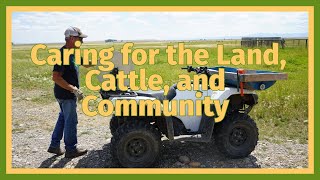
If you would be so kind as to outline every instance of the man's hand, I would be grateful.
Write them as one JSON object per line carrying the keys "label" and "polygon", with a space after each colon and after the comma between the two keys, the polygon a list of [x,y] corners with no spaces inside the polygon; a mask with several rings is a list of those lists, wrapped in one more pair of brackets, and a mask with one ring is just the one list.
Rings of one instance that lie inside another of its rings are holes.
{"label": "man's hand", "polygon": [[83,92],[81,90],[74,86],[74,90],[73,88],[72,93],[74,93],[78,100],[79,101],[83,99],[84,97]]}

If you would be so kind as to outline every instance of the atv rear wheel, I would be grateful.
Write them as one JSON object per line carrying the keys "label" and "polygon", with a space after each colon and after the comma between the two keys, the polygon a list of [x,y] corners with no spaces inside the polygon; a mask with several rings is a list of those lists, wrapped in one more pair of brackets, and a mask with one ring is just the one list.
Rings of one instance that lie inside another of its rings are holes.
{"label": "atv rear wheel", "polygon": [[139,167],[150,167],[156,162],[160,152],[160,143],[161,145],[160,137],[160,133],[152,125],[141,122],[133,123],[135,122],[126,122],[117,129],[112,138],[111,141],[112,154],[114,159],[117,163],[123,167],[132,167],[130,168]]}
{"label": "atv rear wheel", "polygon": [[233,113],[232,115],[228,115],[222,122],[216,124],[214,131],[215,142],[220,152],[228,157],[235,158],[241,158],[246,157],[254,150],[258,140],[258,129],[255,122],[251,119],[249,115],[242,113]]}

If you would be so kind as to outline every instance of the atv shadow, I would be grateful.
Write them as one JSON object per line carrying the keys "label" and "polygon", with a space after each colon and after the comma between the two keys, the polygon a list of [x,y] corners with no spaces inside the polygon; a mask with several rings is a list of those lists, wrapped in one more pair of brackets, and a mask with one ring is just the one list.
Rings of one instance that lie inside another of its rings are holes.
{"label": "atv shadow", "polygon": [[[177,141],[173,142],[164,139],[159,160],[155,165],[155,168],[187,168],[191,166],[178,163],[179,156],[185,156],[190,157],[191,161],[200,162],[201,164],[200,168],[260,168],[260,165],[257,164],[257,158],[250,154],[248,157],[240,159],[233,159],[227,158],[219,152],[214,143],[182,142]],[[110,143],[103,145],[102,150],[93,150],[88,152],[88,154],[79,160],[75,167],[78,168],[119,168],[119,165],[113,162],[110,149]]]}
{"label": "atv shadow", "polygon": [[238,159],[234,159],[228,158],[221,154],[217,148],[214,144],[214,142],[207,143],[195,142],[182,142],[176,141],[174,142],[166,140],[162,142],[163,144],[161,163],[160,167],[167,167],[162,165],[168,164],[172,167],[176,168],[181,167],[191,167],[187,165],[182,165],[181,163],[177,163],[180,156],[186,156],[190,158],[191,162],[200,162],[200,168],[260,168],[260,166],[257,162],[257,158],[252,155],[247,156],[249,157]]}
{"label": "atv shadow", "polygon": [[105,168],[120,167],[115,163],[113,162],[111,154],[111,147],[110,143],[103,145],[102,149],[100,150],[93,150],[88,152],[88,154],[78,161],[78,162],[75,167],[76,168]]}

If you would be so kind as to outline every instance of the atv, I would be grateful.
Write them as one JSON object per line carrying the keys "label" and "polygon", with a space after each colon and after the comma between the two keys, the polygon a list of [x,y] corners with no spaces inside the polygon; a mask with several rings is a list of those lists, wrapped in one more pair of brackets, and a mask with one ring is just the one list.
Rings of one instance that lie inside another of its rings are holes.
{"label": "atv", "polygon": [[[287,74],[268,71],[245,70],[228,67],[195,67],[189,66],[185,68],[189,73],[194,72],[198,74],[204,74],[209,77],[214,74],[217,74],[219,68],[224,68],[225,72],[225,89],[222,91],[214,91],[210,89],[201,92],[207,96],[211,96],[211,99],[217,99],[221,101],[228,99],[229,105],[224,119],[220,122],[215,122],[213,117],[209,117],[204,114],[201,116],[173,116],[169,117],[163,116],[113,116],[110,121],[110,130],[112,135],[111,142],[111,149],[113,158],[121,167],[151,167],[156,163],[161,151],[161,140],[163,136],[172,141],[184,141],[203,142],[208,143],[214,141],[219,151],[224,155],[231,158],[242,158],[248,156],[255,148],[257,144],[259,135],[257,126],[253,119],[248,115],[251,110],[258,102],[258,96],[254,90],[264,90],[270,87],[278,80],[287,79]],[[123,99],[148,99],[152,100],[157,99],[161,100],[166,99],[170,101],[174,99],[198,99],[194,96],[189,95],[194,94],[198,91],[179,91],[175,83],[169,90],[166,96],[161,92],[148,92],[140,91],[136,92],[115,90],[117,91],[100,91],[102,99],[112,99],[112,101]],[[121,64],[110,73],[116,75],[121,66]]]}

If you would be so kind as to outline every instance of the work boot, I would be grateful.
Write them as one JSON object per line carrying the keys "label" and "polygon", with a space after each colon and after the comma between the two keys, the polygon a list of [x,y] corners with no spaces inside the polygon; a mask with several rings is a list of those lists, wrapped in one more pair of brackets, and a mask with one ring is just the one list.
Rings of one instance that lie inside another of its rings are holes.
{"label": "work boot", "polygon": [[56,147],[49,147],[49,150],[48,148],[47,152],[55,154],[59,156],[64,154],[66,152],[64,150],[59,147],[55,148]]}
{"label": "work boot", "polygon": [[66,151],[65,158],[73,158],[81,156],[86,154],[87,152],[87,150],[85,149],[77,149],[79,148],[75,149],[74,151]]}

